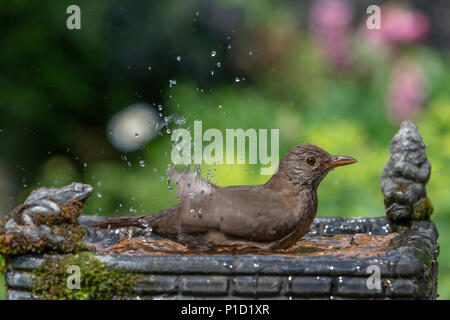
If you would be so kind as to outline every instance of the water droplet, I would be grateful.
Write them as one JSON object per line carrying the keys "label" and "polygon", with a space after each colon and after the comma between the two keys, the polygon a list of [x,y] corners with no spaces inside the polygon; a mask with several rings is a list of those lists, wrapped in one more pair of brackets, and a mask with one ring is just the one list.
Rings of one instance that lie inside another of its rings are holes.
{"label": "water droplet", "polygon": [[83,167],[86,168],[87,168],[87,164],[88,163],[84,162]]}
{"label": "water droplet", "polygon": [[253,51],[251,49],[249,52],[250,57],[251,56],[253,55]]}
{"label": "water droplet", "polygon": [[228,51],[229,50],[231,49],[231,45],[230,43],[227,47]]}
{"label": "water droplet", "polygon": [[178,125],[182,125],[186,123],[186,119],[183,117],[181,118],[176,119],[176,124]]}
{"label": "water droplet", "polygon": [[135,134],[135,137],[138,137],[139,135],[139,133],[137,131]]}
{"label": "water droplet", "polygon": [[101,193],[97,193],[97,197],[100,198],[102,197],[102,194]]}
{"label": "water droplet", "polygon": [[171,79],[170,81],[169,79],[169,87],[172,87],[177,84],[176,80]]}
{"label": "water droplet", "polygon": [[148,69],[149,71],[153,69],[152,68],[151,66],[148,66]]}
{"label": "water droplet", "polygon": [[181,56],[177,56],[177,58],[176,58],[179,63],[182,59]]}
{"label": "water droplet", "polygon": [[139,166],[141,167],[145,167],[146,164],[144,160],[140,160],[139,162]]}
{"label": "water droplet", "polygon": [[102,182],[100,180],[97,184],[98,187],[101,187],[102,186]]}
{"label": "water droplet", "polygon": [[237,83],[241,82],[240,81],[240,80],[237,76],[235,79],[236,84]]}
{"label": "water droplet", "polygon": [[212,69],[210,72],[210,73],[212,77],[215,73]]}
{"label": "water droplet", "polygon": [[191,199],[194,199],[195,198],[195,194],[193,193],[191,193],[189,194]]}
{"label": "water droplet", "polygon": [[161,111],[162,111],[163,108],[162,105],[158,105],[158,110]]}
{"label": "water droplet", "polygon": [[218,68],[221,68],[222,65],[221,62],[217,62],[217,64],[216,64]]}
{"label": "water droplet", "polygon": [[211,53],[211,57],[215,57],[216,55],[216,51],[212,51]]}
{"label": "water droplet", "polygon": [[164,181],[164,177],[162,175],[160,178],[160,181]]}
{"label": "water droplet", "polygon": [[222,109],[222,105],[219,105],[218,108],[221,109]]}

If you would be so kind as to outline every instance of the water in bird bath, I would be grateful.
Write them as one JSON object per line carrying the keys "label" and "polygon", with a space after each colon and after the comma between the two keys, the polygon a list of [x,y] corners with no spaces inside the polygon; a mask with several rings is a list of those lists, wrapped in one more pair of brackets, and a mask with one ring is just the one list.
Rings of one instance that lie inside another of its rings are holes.
{"label": "water in bird bath", "polygon": [[278,255],[294,257],[305,256],[334,256],[340,258],[363,258],[381,256],[385,255],[387,250],[392,247],[391,241],[398,236],[398,233],[389,233],[385,235],[377,235],[359,233],[351,235],[346,234],[305,238],[290,248],[281,250],[272,250],[268,251],[234,247],[213,249],[209,251],[202,251],[194,250],[173,241],[162,239],[163,240],[144,237],[122,237],[119,242],[109,247],[99,250],[102,253],[117,253],[130,255],[190,254],[242,254],[269,255]]}

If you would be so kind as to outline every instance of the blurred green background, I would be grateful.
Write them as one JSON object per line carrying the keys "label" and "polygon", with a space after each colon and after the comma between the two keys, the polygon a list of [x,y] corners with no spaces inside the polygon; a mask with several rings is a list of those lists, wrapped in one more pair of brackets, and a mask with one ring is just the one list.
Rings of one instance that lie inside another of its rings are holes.
{"label": "blurred green background", "polygon": [[[450,203],[448,199],[450,192],[450,66],[449,61],[450,7],[448,1],[361,1],[329,0],[313,1],[161,0],[143,1],[76,1],[81,9],[81,30],[68,30],[66,9],[73,1],[1,1],[0,10],[0,214],[6,214],[38,186],[62,186],[76,180],[96,187],[85,209],[85,214],[116,215],[151,213],[177,203],[173,192],[168,187],[166,173],[172,151],[171,132],[178,127],[193,129],[193,120],[202,120],[204,132],[207,128],[280,129],[280,158],[291,146],[307,142],[318,145],[334,154],[350,155],[358,159],[358,164],[332,171],[319,187],[319,216],[384,216],[383,198],[378,184],[381,172],[389,157],[389,144],[402,119],[416,120],[427,146],[427,153],[433,169],[427,191],[436,209],[432,217],[440,232],[439,291],[441,299],[450,299]],[[137,103],[147,103],[165,126],[136,152],[122,152],[110,142],[108,124],[120,110]],[[201,166],[202,174],[221,186],[264,183],[270,177],[260,175],[259,165],[223,165]],[[381,6],[381,30],[369,30],[365,24],[369,16],[365,10],[374,3]],[[0,298],[4,298],[3,277],[0,277]]]}

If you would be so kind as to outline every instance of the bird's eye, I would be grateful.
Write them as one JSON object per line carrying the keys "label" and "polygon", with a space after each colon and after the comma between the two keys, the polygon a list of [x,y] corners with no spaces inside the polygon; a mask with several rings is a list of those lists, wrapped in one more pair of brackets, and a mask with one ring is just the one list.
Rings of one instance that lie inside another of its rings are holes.
{"label": "bird's eye", "polygon": [[314,165],[316,161],[317,160],[313,157],[308,157],[306,161],[309,165]]}

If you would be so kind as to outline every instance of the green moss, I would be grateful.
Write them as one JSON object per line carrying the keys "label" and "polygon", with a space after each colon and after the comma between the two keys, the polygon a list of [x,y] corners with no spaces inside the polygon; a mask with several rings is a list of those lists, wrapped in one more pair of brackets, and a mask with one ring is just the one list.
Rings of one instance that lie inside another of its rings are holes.
{"label": "green moss", "polygon": [[0,254],[6,257],[13,255],[17,255],[27,253],[44,253],[55,252],[68,253],[81,251],[86,249],[83,239],[87,236],[86,230],[80,224],[66,223],[65,224],[55,225],[51,226],[52,232],[63,237],[64,241],[61,243],[55,244],[48,241],[44,238],[40,238],[36,240],[33,239],[25,233],[11,231],[7,231],[0,235]]}
{"label": "green moss", "polygon": [[[130,296],[138,294],[132,290],[139,276],[139,275],[126,271],[115,270],[107,267],[90,252],[82,252],[77,254],[55,255],[45,255],[43,263],[39,270],[35,273],[36,277],[32,294],[41,299],[95,299],[104,300]],[[80,267],[80,289],[69,289],[67,285],[68,277],[72,275],[68,271],[68,267],[73,265]]]}
{"label": "green moss", "polygon": [[431,200],[427,197],[423,197],[425,198],[421,198],[418,202],[414,204],[413,211],[413,219],[418,220],[425,220],[429,219],[429,218],[433,212],[433,206]]}
{"label": "green moss", "polygon": [[62,224],[73,223],[77,224],[76,219],[82,214],[82,210],[85,205],[86,204],[76,199],[71,199],[66,202],[64,206],[59,205],[61,211],[57,213],[43,213],[35,212],[33,219],[37,226],[42,225],[52,226],[56,224]]}

